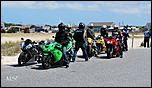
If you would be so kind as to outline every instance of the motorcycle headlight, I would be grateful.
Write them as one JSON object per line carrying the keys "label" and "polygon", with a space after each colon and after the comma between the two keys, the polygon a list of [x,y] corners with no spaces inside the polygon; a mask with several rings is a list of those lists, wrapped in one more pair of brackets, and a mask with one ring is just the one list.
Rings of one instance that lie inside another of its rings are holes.
{"label": "motorcycle headlight", "polygon": [[107,41],[107,43],[114,43],[111,41]]}
{"label": "motorcycle headlight", "polygon": [[93,41],[89,40],[87,41],[90,43]]}
{"label": "motorcycle headlight", "polygon": [[50,51],[50,49],[47,50]]}
{"label": "motorcycle headlight", "polygon": [[24,44],[25,46],[24,42],[20,44],[20,48],[23,49]]}

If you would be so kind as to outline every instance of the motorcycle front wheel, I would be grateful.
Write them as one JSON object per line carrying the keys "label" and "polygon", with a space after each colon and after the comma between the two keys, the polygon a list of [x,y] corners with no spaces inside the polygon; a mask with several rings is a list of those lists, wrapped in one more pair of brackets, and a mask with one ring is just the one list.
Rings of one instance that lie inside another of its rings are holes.
{"label": "motorcycle front wheel", "polygon": [[21,52],[18,58],[18,65],[21,66],[25,65],[26,63],[27,61],[28,63],[28,54],[24,52]]}
{"label": "motorcycle front wheel", "polygon": [[43,56],[42,61],[42,67],[45,69],[49,69],[51,66],[52,61],[51,56]]}
{"label": "motorcycle front wheel", "polygon": [[90,45],[88,45],[87,48],[87,53],[89,57],[92,57],[92,50]]}
{"label": "motorcycle front wheel", "polygon": [[110,48],[111,47],[107,48],[107,58],[110,59],[112,57],[113,49],[112,47]]}

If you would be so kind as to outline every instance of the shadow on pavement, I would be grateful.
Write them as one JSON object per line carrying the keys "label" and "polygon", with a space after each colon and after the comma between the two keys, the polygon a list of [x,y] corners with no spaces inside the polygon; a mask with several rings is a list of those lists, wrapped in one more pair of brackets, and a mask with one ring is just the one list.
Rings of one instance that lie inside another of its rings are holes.
{"label": "shadow on pavement", "polygon": [[33,65],[38,63],[33,62],[31,63],[26,63],[25,65],[21,66],[17,64],[8,65],[8,66],[17,67],[21,67]]}
{"label": "shadow on pavement", "polygon": [[75,62],[87,62],[84,60],[78,60]]}
{"label": "shadow on pavement", "polygon": [[78,58],[83,58],[85,57],[81,55],[77,55]]}
{"label": "shadow on pavement", "polygon": [[33,67],[30,69],[41,70],[48,70],[46,69],[45,69],[41,66],[43,65],[35,65],[38,67]]}
{"label": "shadow on pavement", "polygon": [[102,59],[108,59],[107,56],[100,56],[97,58]]}
{"label": "shadow on pavement", "polygon": [[[40,65],[36,65],[36,67],[32,67],[31,69],[40,70],[48,70],[48,69],[44,69],[41,64]],[[57,66],[53,66],[49,68],[50,69],[60,68],[58,67],[63,68],[64,68],[66,67],[59,65],[55,65]]]}

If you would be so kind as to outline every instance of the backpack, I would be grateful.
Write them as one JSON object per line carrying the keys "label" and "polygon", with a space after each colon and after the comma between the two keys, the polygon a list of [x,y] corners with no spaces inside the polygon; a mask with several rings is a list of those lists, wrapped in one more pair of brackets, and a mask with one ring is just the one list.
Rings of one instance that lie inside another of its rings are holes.
{"label": "backpack", "polygon": [[150,35],[149,31],[145,31],[144,33],[144,37],[150,37]]}

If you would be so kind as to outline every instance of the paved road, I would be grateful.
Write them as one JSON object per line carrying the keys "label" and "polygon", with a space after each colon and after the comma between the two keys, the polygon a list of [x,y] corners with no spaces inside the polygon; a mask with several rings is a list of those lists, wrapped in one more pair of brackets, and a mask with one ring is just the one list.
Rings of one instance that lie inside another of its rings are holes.
{"label": "paved road", "polygon": [[31,64],[27,66],[22,67],[18,67],[16,64],[10,65],[2,65],[1,68],[1,86],[4,87],[74,87],[124,87],[150,87],[151,85],[151,48],[145,48],[141,49],[134,49],[124,53],[124,57],[122,58],[116,58],[106,59],[106,55],[104,54],[101,55],[97,58],[93,57],[92,59],[87,62],[85,62],[83,58],[78,57],[75,63],[71,63],[69,68],[60,67],[56,68],[52,68],[47,70],[43,70],[41,66],[41,64]]}

